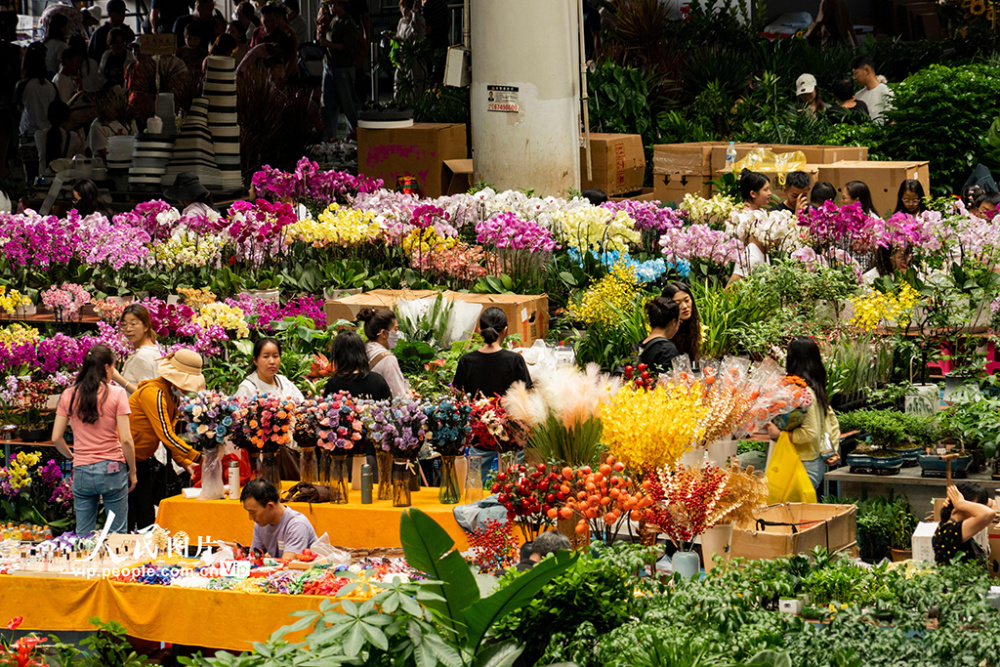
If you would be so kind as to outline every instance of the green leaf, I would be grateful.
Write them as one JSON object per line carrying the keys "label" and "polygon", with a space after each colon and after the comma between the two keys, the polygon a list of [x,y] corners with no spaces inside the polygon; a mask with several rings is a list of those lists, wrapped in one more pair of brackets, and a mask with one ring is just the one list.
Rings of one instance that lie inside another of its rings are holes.
{"label": "green leaf", "polygon": [[429,586],[432,591],[442,596],[444,601],[427,601],[427,607],[438,614],[443,625],[464,636],[464,630],[459,623],[464,611],[480,600],[478,588],[469,566],[454,548],[454,541],[441,526],[419,509],[412,508],[403,512],[400,525],[400,537],[407,562],[414,568],[443,583]]}
{"label": "green leaf", "polygon": [[469,636],[468,642],[474,653],[478,652],[479,647],[491,627],[509,613],[529,603],[540,590],[554,577],[568,570],[576,560],[576,556],[566,552],[561,552],[550,558],[545,559],[529,571],[508,584],[492,595],[473,604],[465,611],[464,616],[468,628]]}
{"label": "green leaf", "polygon": [[477,658],[475,663],[475,667],[511,667],[524,650],[524,646],[520,645],[515,640],[508,640],[508,641],[492,645],[485,649]]}

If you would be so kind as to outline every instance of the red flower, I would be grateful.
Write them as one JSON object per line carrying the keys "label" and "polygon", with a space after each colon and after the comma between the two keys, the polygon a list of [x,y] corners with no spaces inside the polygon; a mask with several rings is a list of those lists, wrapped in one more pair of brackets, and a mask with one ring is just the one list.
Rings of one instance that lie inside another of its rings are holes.
{"label": "red flower", "polygon": [[20,626],[23,621],[23,616],[17,616],[10,621],[7,626],[9,630],[15,630]]}

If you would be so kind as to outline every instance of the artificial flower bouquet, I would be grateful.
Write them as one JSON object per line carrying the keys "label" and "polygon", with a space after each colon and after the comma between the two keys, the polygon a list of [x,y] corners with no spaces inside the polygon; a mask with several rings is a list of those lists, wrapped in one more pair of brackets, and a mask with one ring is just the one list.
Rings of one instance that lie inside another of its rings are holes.
{"label": "artificial flower bouquet", "polygon": [[427,416],[421,406],[416,403],[406,403],[400,400],[390,401],[369,401],[359,402],[359,411],[367,436],[377,451],[389,452],[394,459],[416,459],[420,449],[428,437]]}
{"label": "artificial flower bouquet", "polygon": [[294,423],[295,405],[291,400],[279,398],[273,395],[258,394],[247,400],[234,416],[235,420],[241,425],[245,440],[233,441],[238,444],[247,443],[251,452],[276,453],[281,445],[288,445],[291,441]]}
{"label": "artificial flower bouquet", "polygon": [[181,402],[178,412],[179,421],[183,426],[182,437],[197,451],[215,450],[224,445],[230,432],[236,429],[234,417],[240,409],[240,405],[228,396],[212,390],[204,390],[188,396]]}
{"label": "artificial flower bouquet", "polygon": [[348,392],[340,392],[330,396],[317,407],[318,427],[316,434],[318,443],[323,449],[341,454],[347,454],[352,450],[360,448],[360,443],[364,435],[364,425],[358,415],[356,403]]}
{"label": "artificial flower bouquet", "polygon": [[436,451],[442,456],[459,456],[467,445],[471,437],[473,429],[470,423],[472,407],[467,401],[458,401],[452,398],[443,398],[439,401],[427,403],[422,407],[427,418],[426,423],[428,431],[427,436]]}
{"label": "artificial flower bouquet", "polygon": [[294,439],[300,447],[313,447],[319,444],[319,433],[322,428],[320,421],[325,418],[329,405],[324,399],[311,396],[295,405]]}
{"label": "artificial flower bouquet", "polygon": [[479,399],[471,404],[470,421],[475,446],[500,453],[515,452],[523,450],[527,436],[527,429],[524,423],[512,417],[503,406],[500,397]]}
{"label": "artificial flower bouquet", "polygon": [[562,508],[551,508],[548,512],[549,518],[571,519],[574,515],[579,517],[576,529],[577,534],[583,534],[588,531],[608,544],[626,525],[631,536],[633,522],[640,522],[644,520],[653,501],[646,492],[650,485],[647,481],[640,484],[626,473],[624,464],[609,455],[595,471],[590,465],[575,469],[566,466],[561,472],[562,482],[555,499],[566,502]]}
{"label": "artificial flower bouquet", "polygon": [[547,526],[554,525],[554,517],[549,513],[560,504],[557,495],[561,493],[564,478],[559,472],[542,463],[535,465],[517,464],[505,472],[499,473],[491,491],[497,495],[498,502],[506,508],[508,521],[517,523],[522,532],[525,542],[530,542]]}

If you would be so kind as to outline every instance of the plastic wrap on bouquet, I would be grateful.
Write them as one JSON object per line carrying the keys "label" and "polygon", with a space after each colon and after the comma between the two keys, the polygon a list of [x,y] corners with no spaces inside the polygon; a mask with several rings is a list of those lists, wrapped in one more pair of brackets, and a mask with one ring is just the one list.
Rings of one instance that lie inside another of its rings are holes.
{"label": "plastic wrap on bouquet", "polygon": [[224,490],[222,457],[224,446],[204,450],[202,460],[202,487],[199,496],[199,500],[218,500],[224,497]]}

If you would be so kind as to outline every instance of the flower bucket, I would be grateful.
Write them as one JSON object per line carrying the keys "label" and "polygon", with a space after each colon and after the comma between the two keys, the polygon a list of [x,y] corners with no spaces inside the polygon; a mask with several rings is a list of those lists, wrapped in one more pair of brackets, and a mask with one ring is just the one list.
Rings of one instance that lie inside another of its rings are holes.
{"label": "flower bucket", "polygon": [[691,552],[678,551],[672,556],[671,560],[673,567],[673,572],[680,573],[683,578],[688,579],[692,579],[698,577],[700,570],[700,559],[697,553]]}
{"label": "flower bucket", "polygon": [[733,532],[733,524],[727,524],[725,525],[718,525],[705,531],[701,536],[702,544],[702,551],[705,571],[708,573],[715,567],[714,556],[719,554],[725,561],[730,559]]}

